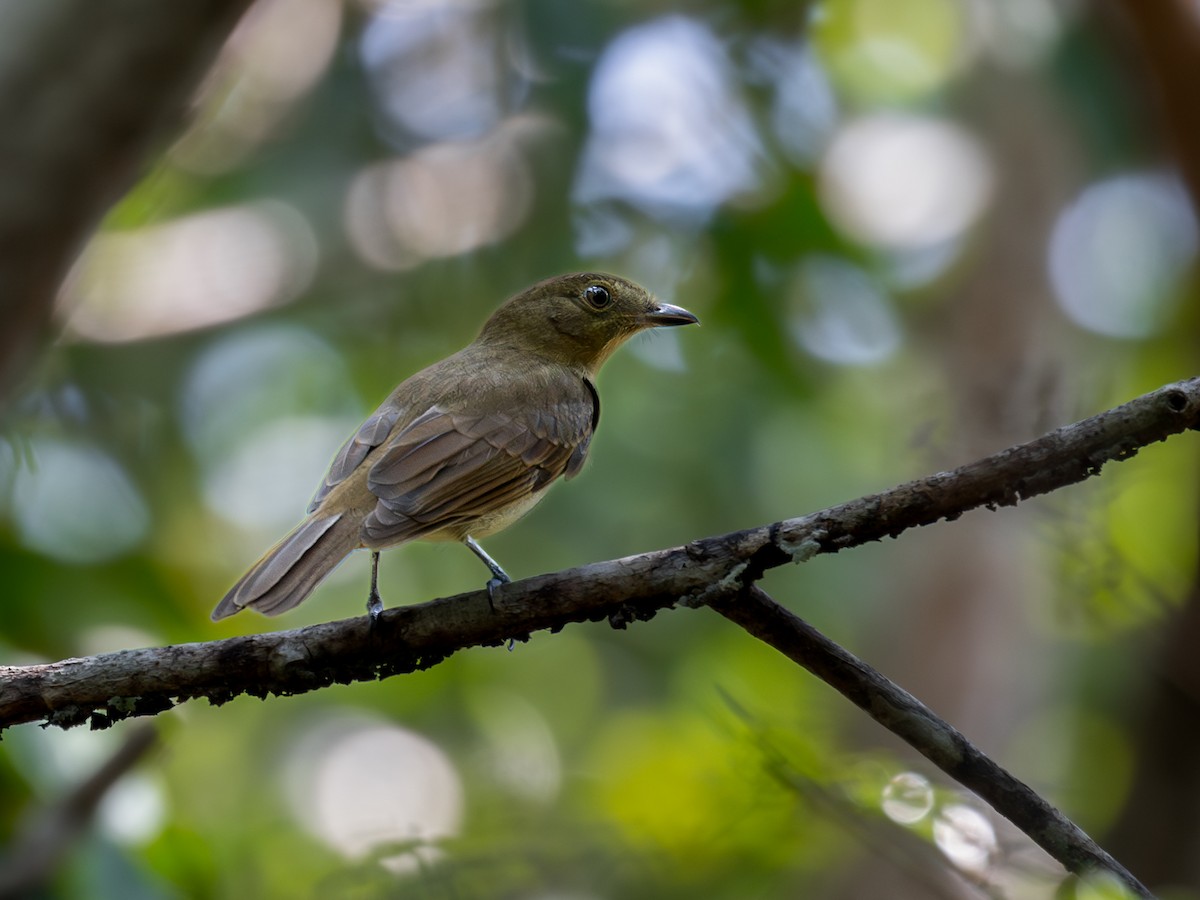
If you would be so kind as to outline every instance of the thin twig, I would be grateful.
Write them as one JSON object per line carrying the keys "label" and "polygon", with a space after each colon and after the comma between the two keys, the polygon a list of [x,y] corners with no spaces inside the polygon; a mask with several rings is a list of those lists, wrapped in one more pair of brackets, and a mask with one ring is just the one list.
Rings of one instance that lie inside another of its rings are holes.
{"label": "thin twig", "polygon": [[959,783],[976,793],[1065,867],[1078,876],[1097,871],[1109,872],[1139,897],[1153,897],[1140,882],[1067,817],[975,747],[966,737],[913,696],[776,602],[756,585],[745,591],[712,599],[710,607],[821,679]]}

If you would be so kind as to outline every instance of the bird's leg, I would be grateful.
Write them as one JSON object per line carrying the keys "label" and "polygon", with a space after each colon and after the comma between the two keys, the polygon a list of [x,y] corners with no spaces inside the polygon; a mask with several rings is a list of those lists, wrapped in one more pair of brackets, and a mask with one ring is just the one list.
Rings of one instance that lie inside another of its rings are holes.
{"label": "bird's leg", "polygon": [[380,551],[372,550],[371,585],[367,605],[368,614],[373,624],[378,619],[383,610],[383,603],[377,587]]}
{"label": "bird's leg", "polygon": [[495,591],[503,584],[510,583],[512,580],[496,561],[490,557],[476,541],[468,535],[465,539],[465,543],[489,569],[493,576],[486,584],[490,602],[495,606]]}

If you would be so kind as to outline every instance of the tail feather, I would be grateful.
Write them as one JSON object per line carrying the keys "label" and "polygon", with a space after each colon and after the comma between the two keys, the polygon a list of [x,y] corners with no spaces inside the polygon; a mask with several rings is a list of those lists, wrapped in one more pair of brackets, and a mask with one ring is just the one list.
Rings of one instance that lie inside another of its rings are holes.
{"label": "tail feather", "polygon": [[325,517],[310,517],[272,548],[231,588],[212,613],[212,619],[216,621],[234,614],[247,606],[267,615],[278,615],[298,605],[348,554],[360,544],[359,529],[356,523],[339,514]]}

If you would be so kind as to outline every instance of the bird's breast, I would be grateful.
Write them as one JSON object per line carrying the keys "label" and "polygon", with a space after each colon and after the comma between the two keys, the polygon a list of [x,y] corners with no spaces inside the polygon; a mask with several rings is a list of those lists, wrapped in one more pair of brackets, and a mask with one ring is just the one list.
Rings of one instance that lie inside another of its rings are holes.
{"label": "bird's breast", "polygon": [[453,529],[452,534],[438,535],[437,539],[464,540],[468,535],[475,538],[483,538],[499,532],[517,521],[534,507],[546,493],[545,489],[534,491],[513,502],[484,513],[471,521]]}

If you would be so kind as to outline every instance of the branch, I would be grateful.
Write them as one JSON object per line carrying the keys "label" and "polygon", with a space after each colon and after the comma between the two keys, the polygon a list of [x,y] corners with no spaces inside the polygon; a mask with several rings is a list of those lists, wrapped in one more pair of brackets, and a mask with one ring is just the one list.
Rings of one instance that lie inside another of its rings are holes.
{"label": "branch", "polygon": [[1138,880],[1058,810],[976,748],[968,739],[917,699],[779,604],[756,586],[740,594],[723,596],[710,602],[710,607],[821,679],[959,783],[973,791],[1072,872],[1081,876],[1097,871],[1109,872],[1140,898],[1153,896]]}
{"label": "branch", "polygon": [[387,611],[372,627],[365,616],[288,631],[208,642],[128,651],[29,667],[0,667],[0,727],[41,719],[65,727],[89,720],[95,728],[127,716],[155,714],[182,700],[203,696],[218,704],[245,692],[260,697],[300,693],[333,684],[375,679],[426,668],[464,647],[498,645],[542,629],[558,630],[568,623],[608,618],[615,628],[678,603],[699,605],[729,589],[753,583],[768,568],[872,541],[980,507],[1004,505],[1094,476],[1106,461],[1129,459],[1142,447],[1200,423],[1200,382],[1199,378],[1164,387],[1122,406],[945,474],[940,473],[804,517],[693,542],[684,547],[647,553],[537,577],[506,586],[494,609],[483,590]]}
{"label": "branch", "polygon": [[573,622],[607,620],[617,628],[677,604],[696,606],[751,585],[769,568],[881,539],[983,506],[993,509],[1097,475],[1104,463],[1132,458],[1139,448],[1200,425],[1200,377],[1163,387],[1121,406],[947,473],[943,472],[806,516],[693,542],[683,547],[651,552],[527,579],[504,586],[494,608],[483,590],[386,611],[372,627],[366,616],[293,630],[214,641],[126,651],[35,666],[0,667],[0,728],[40,720],[63,728],[86,722],[99,729],[128,716],[157,714],[182,701],[203,696],[216,705],[243,693],[259,697],[296,694],[338,683],[373,680],[430,667],[465,647],[499,645],[542,629],[556,631]]}

